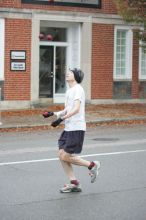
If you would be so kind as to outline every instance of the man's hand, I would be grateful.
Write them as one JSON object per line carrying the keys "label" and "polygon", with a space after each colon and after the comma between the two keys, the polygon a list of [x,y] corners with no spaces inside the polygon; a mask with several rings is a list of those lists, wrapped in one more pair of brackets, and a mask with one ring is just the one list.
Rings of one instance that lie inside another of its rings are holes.
{"label": "man's hand", "polygon": [[58,119],[51,123],[52,128],[53,127],[57,127],[63,120],[62,118],[58,118]]}
{"label": "man's hand", "polygon": [[48,111],[45,112],[42,114],[44,118],[47,118],[54,115],[54,112],[46,112]]}

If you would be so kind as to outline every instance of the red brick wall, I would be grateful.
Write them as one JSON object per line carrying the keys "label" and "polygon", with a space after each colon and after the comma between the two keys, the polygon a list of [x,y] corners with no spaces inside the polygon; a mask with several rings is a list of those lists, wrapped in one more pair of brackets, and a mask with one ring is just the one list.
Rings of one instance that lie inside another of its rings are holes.
{"label": "red brick wall", "polygon": [[[30,100],[30,78],[31,58],[31,20],[15,19],[6,19],[5,30],[5,74],[4,95],[4,100]],[[26,50],[26,72],[10,71],[10,51],[13,50]]]}
{"label": "red brick wall", "polygon": [[113,0],[102,0],[102,12],[106,13],[110,13],[115,14],[117,13],[116,6]]}
{"label": "red brick wall", "polygon": [[0,7],[8,7],[15,8],[19,7],[20,9],[21,5],[21,0],[0,0]]}
{"label": "red brick wall", "polygon": [[94,13],[98,12],[103,13],[116,13],[116,8],[114,2],[113,4],[113,0],[101,0],[102,2],[102,9],[97,9],[77,7],[71,7],[55,6],[51,6],[31,4],[21,4],[21,0],[0,0],[0,7],[9,7],[14,8],[12,7],[19,8],[25,8],[30,9],[28,8],[37,9],[49,10],[66,11],[70,11],[89,12]]}
{"label": "red brick wall", "polygon": [[93,24],[93,33],[92,42],[93,40],[92,49],[92,86],[91,95],[92,99],[110,99],[112,98],[113,90],[113,67],[114,51],[113,53],[114,47],[114,27],[113,25]]}
{"label": "red brick wall", "polygon": [[139,69],[139,48],[138,39],[137,41],[134,37],[133,44],[133,56],[132,71],[132,98],[137,99],[135,98],[139,98],[139,75],[138,77]]}
{"label": "red brick wall", "polygon": [[[5,74],[4,97],[5,100],[30,100],[30,84],[31,52],[31,20],[10,19],[6,19],[6,46],[5,51],[6,55],[5,64]],[[113,53],[114,27],[111,25],[105,25],[93,24],[93,40],[92,63],[92,99],[97,99],[112,98],[113,69]],[[21,4],[21,0],[0,0],[0,7],[21,8],[27,8],[48,10],[69,11],[75,11],[95,13],[116,13],[116,9],[114,4],[112,0],[102,0],[102,9],[92,9],[76,7],[69,7],[37,5]],[[26,72],[14,72],[10,71],[10,50],[26,50],[27,52]]]}

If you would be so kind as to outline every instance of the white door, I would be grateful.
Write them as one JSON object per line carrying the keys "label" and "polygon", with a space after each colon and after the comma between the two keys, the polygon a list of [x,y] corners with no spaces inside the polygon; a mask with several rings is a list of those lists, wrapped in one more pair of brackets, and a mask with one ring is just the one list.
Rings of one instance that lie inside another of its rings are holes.
{"label": "white door", "polygon": [[64,103],[66,88],[66,84],[65,77],[67,69],[67,47],[65,46],[54,46],[54,98],[54,103]]}

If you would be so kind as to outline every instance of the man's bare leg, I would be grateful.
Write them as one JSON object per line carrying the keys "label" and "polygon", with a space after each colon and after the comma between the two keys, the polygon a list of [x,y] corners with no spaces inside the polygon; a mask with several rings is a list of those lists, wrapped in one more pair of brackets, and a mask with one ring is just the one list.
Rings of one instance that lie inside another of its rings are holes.
{"label": "man's bare leg", "polygon": [[68,162],[67,162],[60,160],[60,161],[65,172],[70,181],[73,180],[77,179],[76,178],[74,174],[72,165]]}
{"label": "man's bare leg", "polygon": [[63,150],[62,149],[59,155],[60,160],[66,162],[70,163],[75,165],[88,167],[90,166],[90,162],[79,157],[75,155],[70,154],[66,152]]}
{"label": "man's bare leg", "polygon": [[91,176],[91,183],[95,182],[97,175],[98,175],[101,164],[99,161],[95,161],[94,163],[94,161],[90,162],[79,157],[71,154],[67,153],[63,150],[60,156],[60,158],[62,161],[70,163],[76,165],[80,166],[84,166],[88,168],[90,171],[90,173],[89,173]]}

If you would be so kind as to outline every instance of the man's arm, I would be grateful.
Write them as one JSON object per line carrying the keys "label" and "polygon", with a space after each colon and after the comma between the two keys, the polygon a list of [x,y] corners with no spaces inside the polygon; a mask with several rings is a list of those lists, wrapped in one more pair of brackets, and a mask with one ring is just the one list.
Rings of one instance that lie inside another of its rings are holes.
{"label": "man's arm", "polygon": [[56,115],[58,119],[59,117],[60,119],[60,117],[65,115],[67,111],[66,107],[64,110],[58,112],[54,112],[48,111],[43,112],[43,114],[42,114],[44,118],[47,118],[51,116]]}
{"label": "man's arm", "polygon": [[72,116],[78,113],[80,109],[80,100],[75,100],[74,103],[74,108],[69,112],[62,117],[63,121],[64,120],[71,117]]}
{"label": "man's arm", "polygon": [[71,117],[72,116],[78,113],[80,109],[80,100],[75,100],[74,108],[69,112],[63,116],[52,122],[51,126],[56,127],[57,126],[64,120]]}
{"label": "man's arm", "polygon": [[62,117],[67,113],[67,109],[65,107],[63,110],[58,112],[54,112],[54,115],[58,116],[56,117],[58,118]]}

